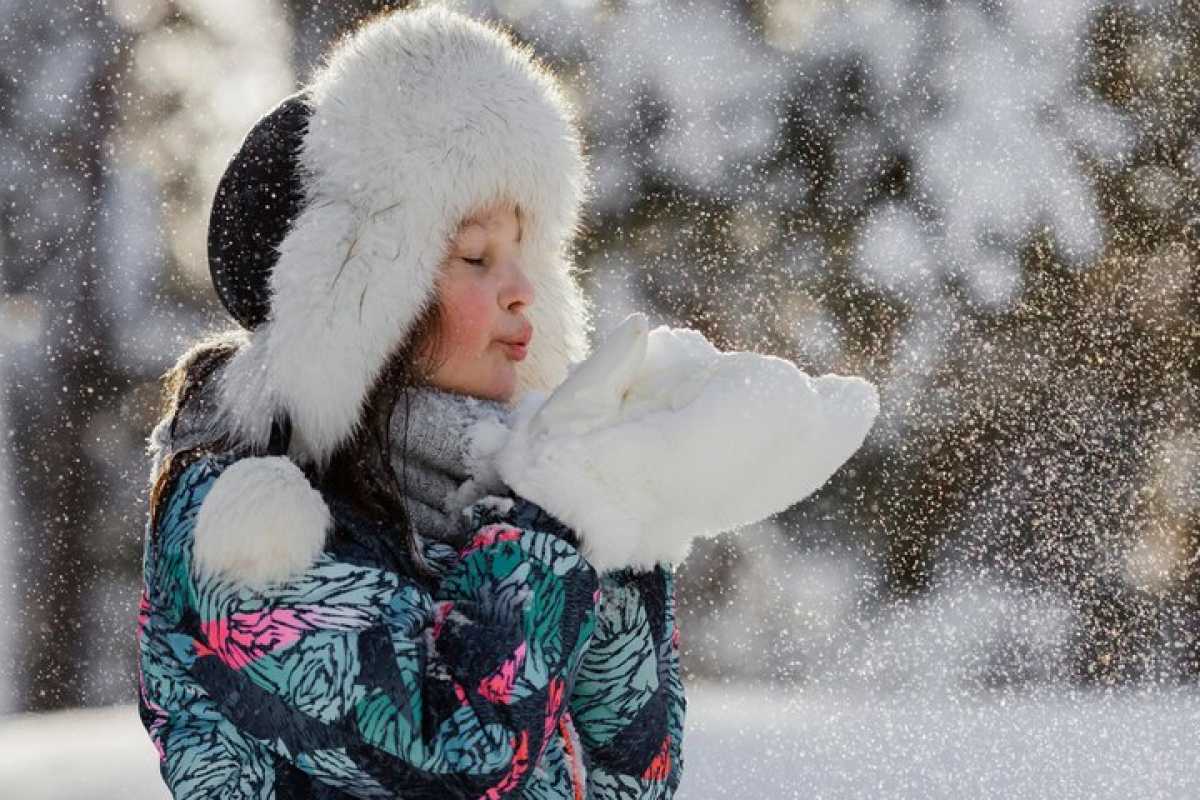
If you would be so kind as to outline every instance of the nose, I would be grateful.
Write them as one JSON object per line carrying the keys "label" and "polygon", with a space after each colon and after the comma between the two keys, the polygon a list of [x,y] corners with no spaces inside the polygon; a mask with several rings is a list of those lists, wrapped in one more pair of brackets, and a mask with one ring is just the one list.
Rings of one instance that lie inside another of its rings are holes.
{"label": "nose", "polygon": [[534,297],[534,286],[520,263],[513,262],[507,279],[501,301],[502,306],[509,311],[519,311],[532,304]]}

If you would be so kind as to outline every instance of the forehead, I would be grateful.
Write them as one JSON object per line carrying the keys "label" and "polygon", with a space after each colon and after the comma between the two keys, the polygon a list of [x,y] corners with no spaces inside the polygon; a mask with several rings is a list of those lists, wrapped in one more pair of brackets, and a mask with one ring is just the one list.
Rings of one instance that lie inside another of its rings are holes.
{"label": "forehead", "polygon": [[498,203],[485,208],[477,210],[464,218],[459,225],[459,231],[471,228],[500,229],[511,216],[515,216],[519,230],[522,224],[520,207],[512,203]]}

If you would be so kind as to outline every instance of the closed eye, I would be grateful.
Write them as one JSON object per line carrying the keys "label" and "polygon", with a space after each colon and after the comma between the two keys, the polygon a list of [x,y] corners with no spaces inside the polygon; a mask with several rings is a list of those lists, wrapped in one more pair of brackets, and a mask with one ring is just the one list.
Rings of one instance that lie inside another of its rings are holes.
{"label": "closed eye", "polygon": [[485,261],[481,258],[474,259],[472,258],[462,258],[462,260],[470,264],[477,266],[483,266]]}

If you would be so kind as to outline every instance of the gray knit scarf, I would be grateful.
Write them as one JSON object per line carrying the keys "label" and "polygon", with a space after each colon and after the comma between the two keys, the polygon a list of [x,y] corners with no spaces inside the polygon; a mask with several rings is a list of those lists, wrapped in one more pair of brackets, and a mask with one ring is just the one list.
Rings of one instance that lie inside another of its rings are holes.
{"label": "gray knit scarf", "polygon": [[460,544],[465,533],[460,527],[462,510],[483,496],[502,490],[502,484],[488,464],[486,454],[493,452],[507,431],[510,411],[500,403],[428,387],[416,387],[401,393],[390,417],[391,465],[404,494],[411,522],[419,536]]}

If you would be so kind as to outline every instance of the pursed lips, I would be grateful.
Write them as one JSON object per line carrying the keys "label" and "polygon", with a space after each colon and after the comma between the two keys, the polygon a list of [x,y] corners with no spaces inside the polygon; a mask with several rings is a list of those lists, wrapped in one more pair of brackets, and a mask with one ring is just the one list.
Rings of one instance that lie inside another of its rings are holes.
{"label": "pursed lips", "polygon": [[519,361],[523,360],[527,354],[527,346],[518,344],[507,343],[503,343],[508,355],[512,360]]}
{"label": "pursed lips", "polygon": [[517,361],[523,360],[527,356],[528,345],[532,337],[532,328],[527,326],[519,335],[511,339],[503,340],[498,340],[505,348],[510,358]]}

